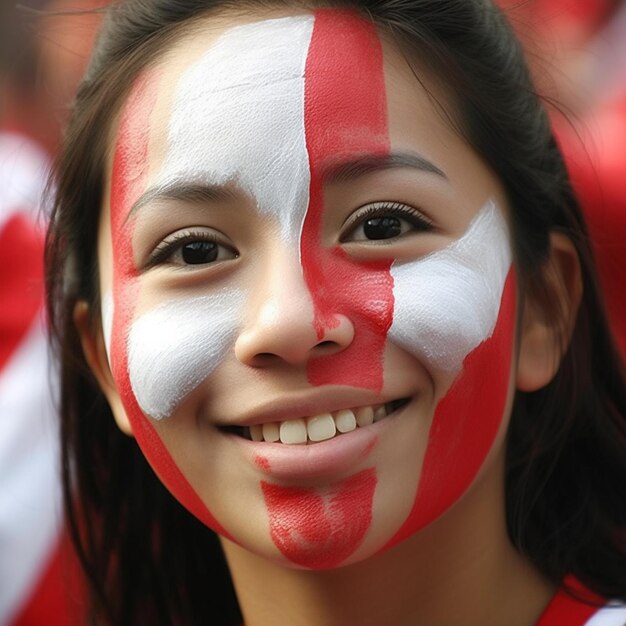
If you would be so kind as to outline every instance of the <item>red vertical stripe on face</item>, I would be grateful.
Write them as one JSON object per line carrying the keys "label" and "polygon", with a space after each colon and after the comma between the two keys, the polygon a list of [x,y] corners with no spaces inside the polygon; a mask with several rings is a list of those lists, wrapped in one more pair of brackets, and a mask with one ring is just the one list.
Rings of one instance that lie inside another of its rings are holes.
{"label": "red vertical stripe on face", "polygon": [[345,561],[360,545],[371,522],[373,498],[377,480],[374,468],[362,471],[324,490],[279,486],[262,481],[261,486],[269,512],[270,530],[272,539],[281,552],[292,562],[311,569],[326,569],[336,567]]}
{"label": "red vertical stripe on face", "polygon": [[146,188],[148,178],[150,117],[157,99],[159,81],[156,73],[148,73],[138,78],[123,108],[119,124],[112,171],[111,194],[111,223],[114,258],[113,276],[114,316],[110,355],[114,377],[135,437],[144,454],[165,485],[188,510],[208,526],[227,537],[229,536],[211,514],[178,467],[153,427],[143,413],[136,400],[129,378],[127,344],[128,333],[134,318],[139,291],[139,275],[133,259],[132,235],[136,221],[129,214],[132,207]]}
{"label": "red vertical stripe on face", "polygon": [[309,364],[308,374],[310,382],[315,385],[331,384],[370,388],[380,391],[383,383],[383,350],[393,313],[393,280],[389,271],[391,262],[363,264],[352,262],[340,247],[324,248],[322,238],[324,206],[323,169],[332,162],[349,160],[367,154],[385,155],[389,153],[386,93],[384,77],[382,48],[374,26],[353,12],[320,9],[315,15],[315,22],[305,72],[305,129],[311,176],[309,205],[302,232],[301,255],[304,276],[313,300],[315,312],[314,322],[319,340],[323,339],[325,331],[337,325],[336,314],[344,314],[356,326],[353,343],[340,353],[315,359]]}
{"label": "red vertical stripe on face", "polygon": [[[324,206],[324,168],[365,155],[385,155],[389,153],[386,96],[381,45],[373,25],[352,12],[320,9],[316,14],[305,70],[305,131],[311,178],[309,203],[301,239],[301,257],[304,277],[311,294],[315,310],[314,325],[319,339],[323,340],[325,332],[338,324],[337,315],[345,315],[355,326],[355,335],[352,343],[342,352],[310,361],[308,371],[309,381],[315,385],[331,384],[381,389],[383,384],[383,350],[393,311],[393,282],[389,270],[391,262],[363,264],[353,263],[339,247],[325,248],[323,244]],[[371,523],[373,498],[377,480],[373,467],[346,479],[325,490],[277,486],[262,481],[262,488],[269,514],[271,537],[277,547],[292,562],[314,569],[332,568],[344,562],[360,545]]]}
{"label": "red vertical stripe on face", "polygon": [[[516,283],[515,272],[511,268],[504,287],[498,319],[492,336],[481,344],[465,358],[462,372],[449,391],[437,406],[430,431],[428,445],[424,460],[418,489],[412,510],[403,526],[384,548],[389,547],[404,539],[436,519],[461,497],[473,481],[484,462],[499,430],[506,405],[509,384],[516,315]],[[495,363],[503,366],[494,368]]]}

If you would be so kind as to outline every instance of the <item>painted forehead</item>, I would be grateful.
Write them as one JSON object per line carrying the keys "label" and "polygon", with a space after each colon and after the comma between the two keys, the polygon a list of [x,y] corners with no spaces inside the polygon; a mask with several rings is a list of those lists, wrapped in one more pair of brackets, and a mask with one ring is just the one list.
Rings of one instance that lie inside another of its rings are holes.
{"label": "painted forehead", "polygon": [[[160,92],[156,107],[159,138],[151,140],[152,159],[149,186],[156,189],[188,181],[211,185],[233,184],[254,199],[260,212],[271,217],[280,217],[281,232],[286,240],[291,240],[300,229],[309,202],[310,172],[305,123],[319,110],[335,109],[335,115],[323,115],[325,132],[336,137],[324,156],[331,160],[367,152],[373,145],[367,134],[380,133],[381,128],[372,128],[357,110],[363,108],[362,98],[377,88],[378,119],[387,115],[380,43],[372,25],[352,12],[332,11],[332,19],[326,19],[331,11],[318,11],[314,16],[310,14],[272,19],[235,26],[226,30],[200,52],[182,53],[183,61],[173,61],[165,70],[166,74],[176,73],[174,91],[170,90],[170,79],[161,81]],[[316,54],[314,60],[324,62],[315,68],[315,82],[311,82],[312,47],[325,39],[329,42],[341,36],[341,59],[336,41],[327,46],[336,55]],[[363,75],[350,77],[351,87],[360,90],[349,95],[332,77],[337,72],[347,74],[350,68]],[[368,55],[380,61],[380,65],[349,62],[350,57],[356,59]],[[314,28],[317,36],[312,43]]]}

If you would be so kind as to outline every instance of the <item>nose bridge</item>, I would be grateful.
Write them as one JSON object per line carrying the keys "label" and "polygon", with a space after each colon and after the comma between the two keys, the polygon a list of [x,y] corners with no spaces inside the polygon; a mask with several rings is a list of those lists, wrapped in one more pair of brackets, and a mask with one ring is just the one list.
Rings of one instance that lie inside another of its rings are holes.
{"label": "nose bridge", "polygon": [[283,245],[274,245],[269,261],[262,274],[260,284],[255,288],[256,310],[256,323],[266,327],[285,327],[293,324],[304,327],[308,326],[313,330],[314,306],[312,296],[304,278],[298,252]]}
{"label": "nose bridge", "polygon": [[281,242],[273,241],[267,254],[262,254],[261,271],[254,274],[247,309],[245,313],[245,324],[235,344],[235,354],[240,361],[253,366],[266,363],[270,355],[294,364],[305,359],[308,352],[317,342],[313,326],[314,308],[311,296],[303,276],[297,249]]}

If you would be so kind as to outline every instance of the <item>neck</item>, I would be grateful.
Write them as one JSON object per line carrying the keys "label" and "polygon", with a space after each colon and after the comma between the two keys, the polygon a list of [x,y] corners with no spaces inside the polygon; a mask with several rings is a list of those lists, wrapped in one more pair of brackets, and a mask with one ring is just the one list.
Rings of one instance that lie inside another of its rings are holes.
{"label": "neck", "polygon": [[489,625],[530,626],[535,623],[555,591],[513,547],[508,539],[501,497],[493,498],[494,491],[503,494],[502,472],[492,472],[475,483],[468,494],[440,519],[392,549],[356,564],[333,570],[317,572],[286,568],[259,557],[228,541],[222,541],[247,626],[267,626],[284,623],[300,626],[342,626],[349,623],[364,626],[424,624],[430,626],[485,626]]}

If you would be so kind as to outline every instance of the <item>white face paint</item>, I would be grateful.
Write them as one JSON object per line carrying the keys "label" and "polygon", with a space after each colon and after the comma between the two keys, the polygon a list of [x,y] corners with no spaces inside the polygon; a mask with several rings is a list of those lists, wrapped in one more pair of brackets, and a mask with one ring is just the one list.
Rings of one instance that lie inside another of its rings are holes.
{"label": "white face paint", "polygon": [[[152,187],[156,189],[190,181],[213,185],[235,184],[255,200],[259,212],[275,220],[283,238],[294,251],[295,263],[299,257],[298,244],[308,203],[310,176],[304,129],[304,71],[314,20],[312,14],[238,26],[225,32],[200,59],[183,74],[176,88],[168,131],[167,152],[161,169]],[[138,401],[144,412],[156,420],[170,415],[178,403],[208,375],[232,345],[241,317],[242,294],[234,290],[226,290],[215,296],[166,303],[135,321],[128,335],[129,375]],[[102,305],[103,324],[109,355],[113,312],[112,297],[105,294]]]}
{"label": "white face paint", "polygon": [[438,369],[456,374],[461,369],[465,356],[492,334],[498,314],[504,285],[512,260],[507,226],[501,212],[491,200],[473,220],[465,234],[451,246],[415,261],[392,265],[391,274],[394,280],[394,308],[393,323],[388,334],[389,340]]}
{"label": "white face paint", "polygon": [[[394,279],[394,320],[388,335],[390,340],[432,367],[455,374],[461,369],[464,357],[491,335],[498,315],[504,283],[511,264],[511,253],[506,223],[494,202],[490,201],[473,220],[465,234],[450,246],[418,260],[392,266],[391,273]],[[168,417],[185,397],[207,378],[235,343],[246,295],[239,290],[228,289],[211,296],[171,300],[140,316],[133,324],[128,337],[130,379],[134,393],[143,412],[155,419]],[[109,320],[110,312],[102,315]]]}
{"label": "white face paint", "polygon": [[168,152],[156,185],[189,180],[215,185],[234,182],[255,201],[260,212],[274,219],[284,240],[297,248],[309,198],[310,175],[304,125],[304,72],[314,21],[312,14],[243,25],[229,30],[183,75],[178,85],[169,126]]}
{"label": "white face paint", "polygon": [[214,295],[190,299],[172,300],[162,304],[139,318],[133,323],[128,339],[129,369],[131,384],[139,405],[146,414],[157,420],[170,416],[178,404],[208,376],[221,361],[234,342],[238,328],[236,321],[243,302],[243,292],[233,289],[226,289]]}
{"label": "white face paint", "polygon": [[[305,68],[315,17],[306,15],[243,25],[228,30],[182,76],[176,88],[168,130],[167,153],[152,188],[167,187],[182,181],[219,185],[233,183],[253,198],[261,215],[274,221],[294,263],[299,263],[300,239],[309,199],[310,172],[305,133]],[[450,246],[421,259],[392,266],[394,315],[388,338],[433,367],[453,373],[460,371],[465,356],[493,333],[505,280],[512,261],[508,230],[500,211],[491,200],[472,222],[464,236]],[[183,399],[211,374],[234,344],[242,323],[247,294],[233,288],[223,290],[214,295],[166,301],[134,321],[127,335],[130,382],[141,409],[155,420],[170,416]],[[107,348],[110,344],[112,312],[111,298],[103,297],[103,318]]]}
{"label": "white face paint", "polygon": [[[414,76],[404,76],[406,62],[392,45],[381,44],[371,23],[355,23],[352,15],[320,11],[316,16],[294,17],[233,27],[218,38],[198,30],[180,41],[153,71],[139,80],[121,115],[112,169],[110,249],[100,248],[113,274],[101,276],[101,285],[113,284],[115,313],[111,335],[112,308],[103,297],[103,324],[112,352],[112,372],[127,421],[145,455],[171,492],[206,524],[247,547],[274,559],[280,550],[267,516],[281,520],[281,508],[263,498],[258,482],[268,473],[281,483],[278,468],[263,467],[252,448],[242,448],[230,428],[275,405],[289,419],[305,411],[334,411],[338,406],[410,398],[398,420],[390,421],[354,471],[368,471],[375,479],[353,508],[362,512],[356,525],[339,524],[349,534],[358,526],[365,535],[353,558],[360,560],[424,526],[454,503],[478,474],[505,419],[515,321],[513,272],[499,312],[511,254],[504,214],[491,198],[503,197],[500,183],[463,141],[447,127]],[[402,219],[401,235],[383,243],[363,240],[366,215]],[[182,190],[193,185],[228,186],[227,194],[165,195],[127,220],[131,207],[155,189]],[[189,244],[214,239],[223,247],[218,261],[187,265]],[[422,167],[387,167],[385,158],[404,152],[414,153],[435,164],[443,176]],[[376,161],[381,170],[352,169],[356,176],[332,177],[327,165],[351,168],[359,159]],[[479,382],[493,362],[501,375],[494,394],[484,394]],[[310,349],[327,330],[339,336],[336,352]],[[419,207],[435,226],[429,230],[408,215]],[[288,413],[294,396],[313,407]],[[330,467],[326,486],[345,477]],[[354,68],[362,59],[374,59],[358,72]]]}

